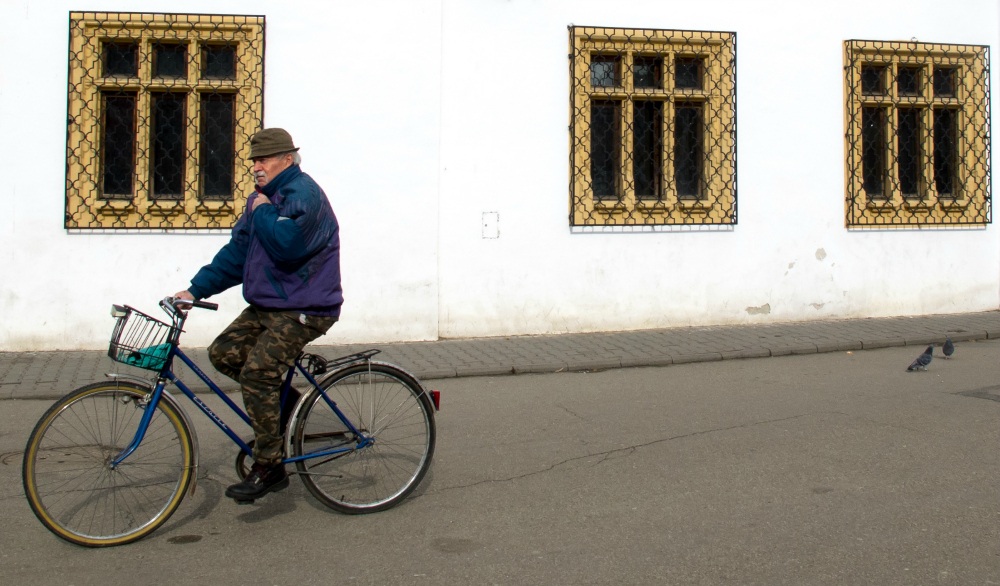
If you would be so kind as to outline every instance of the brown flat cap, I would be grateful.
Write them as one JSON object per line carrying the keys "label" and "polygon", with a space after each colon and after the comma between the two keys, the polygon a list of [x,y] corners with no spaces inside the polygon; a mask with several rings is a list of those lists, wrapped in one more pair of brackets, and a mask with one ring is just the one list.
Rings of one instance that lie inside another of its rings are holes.
{"label": "brown flat cap", "polygon": [[291,135],[283,129],[279,128],[268,128],[257,132],[251,139],[250,143],[251,147],[250,158],[266,157],[277,154],[297,151],[300,149],[294,145]]}

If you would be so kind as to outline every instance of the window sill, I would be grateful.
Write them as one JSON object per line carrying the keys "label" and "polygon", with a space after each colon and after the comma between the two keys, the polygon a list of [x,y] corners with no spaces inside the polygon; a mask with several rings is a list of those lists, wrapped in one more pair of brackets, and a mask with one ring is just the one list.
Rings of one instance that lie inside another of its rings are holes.
{"label": "window sill", "polygon": [[96,209],[98,215],[105,216],[120,216],[124,214],[136,213],[137,209],[132,199],[107,199],[101,200]]}
{"label": "window sill", "polygon": [[211,200],[209,201],[203,200],[198,202],[196,209],[197,213],[203,216],[214,217],[229,217],[237,215],[237,204],[232,200]]}

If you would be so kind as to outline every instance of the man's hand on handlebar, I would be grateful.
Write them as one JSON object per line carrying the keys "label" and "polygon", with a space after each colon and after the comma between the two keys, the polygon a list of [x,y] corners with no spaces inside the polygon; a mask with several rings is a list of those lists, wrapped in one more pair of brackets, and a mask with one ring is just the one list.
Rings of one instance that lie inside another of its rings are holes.
{"label": "man's hand on handlebar", "polygon": [[190,310],[195,300],[192,294],[187,290],[176,292],[170,299],[170,303],[179,311],[185,314]]}
{"label": "man's hand on handlebar", "polygon": [[193,307],[208,309],[214,311],[218,309],[218,304],[214,303],[196,300],[194,296],[187,290],[177,292],[163,301],[170,304],[178,310],[186,313],[186,311]]}
{"label": "man's hand on handlebar", "polygon": [[191,302],[195,300],[192,294],[188,290],[184,290],[174,294],[173,297],[175,301],[187,301]]}

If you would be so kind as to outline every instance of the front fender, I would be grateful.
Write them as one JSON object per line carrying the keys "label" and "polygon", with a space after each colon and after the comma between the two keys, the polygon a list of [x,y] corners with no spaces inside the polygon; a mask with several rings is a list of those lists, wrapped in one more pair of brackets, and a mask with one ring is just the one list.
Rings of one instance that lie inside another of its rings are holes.
{"label": "front fender", "polygon": [[[192,421],[184,408],[165,387],[161,395],[161,400],[166,401],[181,417],[188,431],[192,441],[193,461],[193,473],[188,494],[194,495],[197,483],[198,475],[200,468],[200,453],[199,442],[196,429]],[[146,389],[148,393],[153,393],[153,387],[149,379],[128,374],[112,373],[107,373],[110,378],[116,380],[124,380],[138,385]]]}

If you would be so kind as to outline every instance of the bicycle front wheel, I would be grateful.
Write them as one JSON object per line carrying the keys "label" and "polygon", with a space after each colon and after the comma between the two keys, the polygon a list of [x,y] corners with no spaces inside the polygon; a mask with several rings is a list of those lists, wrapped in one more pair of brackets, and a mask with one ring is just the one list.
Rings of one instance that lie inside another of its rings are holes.
{"label": "bicycle front wheel", "polygon": [[358,447],[361,439],[350,432],[316,388],[305,397],[291,428],[293,455],[299,456],[345,449],[337,454],[320,455],[296,462],[298,472],[308,490],[324,504],[342,513],[357,514],[381,511],[396,505],[414,490],[428,470],[434,450],[436,436],[433,405],[420,384],[405,372],[387,364],[373,363],[355,365],[333,373],[320,383],[326,394],[361,433],[372,441],[364,447]]}
{"label": "bicycle front wheel", "polygon": [[159,401],[142,442],[126,460],[112,468],[109,463],[121,453],[134,437],[151,393],[150,387],[128,382],[104,381],[82,387],[56,402],[41,418],[29,437],[25,451],[22,469],[24,491],[33,512],[45,527],[64,540],[88,547],[100,547],[126,544],[142,538],[161,526],[179,506],[193,475],[193,443],[183,418],[168,401]]}

